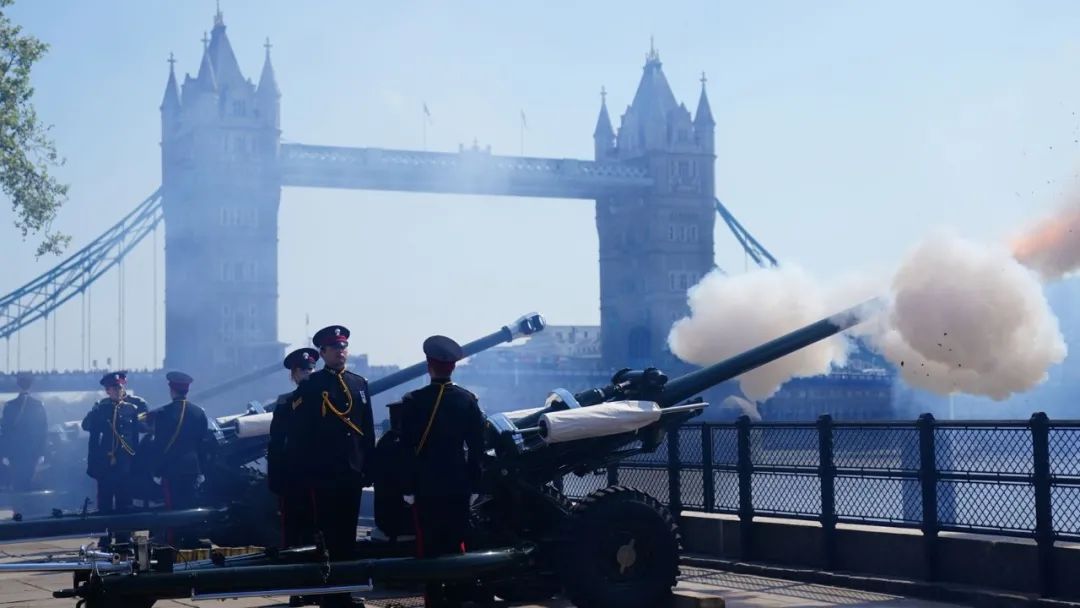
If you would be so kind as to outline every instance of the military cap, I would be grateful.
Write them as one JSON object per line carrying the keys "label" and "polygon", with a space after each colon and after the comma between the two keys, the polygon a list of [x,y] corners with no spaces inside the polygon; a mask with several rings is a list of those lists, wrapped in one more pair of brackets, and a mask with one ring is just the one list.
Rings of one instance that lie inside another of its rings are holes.
{"label": "military cap", "polygon": [[33,381],[33,377],[31,373],[25,372],[19,372],[16,377],[16,383],[19,388],[24,390],[29,389]]}
{"label": "military cap", "polygon": [[319,330],[313,337],[313,342],[316,347],[321,347],[339,344],[344,347],[348,347],[348,339],[350,336],[350,332],[346,327],[339,325],[332,325]]}
{"label": "military cap", "polygon": [[111,372],[104,375],[100,380],[100,384],[105,387],[121,386],[126,385],[126,371],[119,371],[117,372]]}
{"label": "military cap", "polygon": [[423,344],[423,351],[428,359],[445,363],[454,363],[465,357],[463,351],[460,345],[450,338],[440,335],[435,335],[426,339]]}
{"label": "military cap", "polygon": [[317,350],[310,348],[300,348],[289,353],[286,357],[283,362],[284,367],[290,370],[299,368],[306,369],[314,369],[319,358],[319,354]]}
{"label": "military cap", "polygon": [[193,382],[193,378],[188,374],[181,372],[174,371],[167,373],[166,378],[170,386],[170,387],[185,388],[189,386]]}

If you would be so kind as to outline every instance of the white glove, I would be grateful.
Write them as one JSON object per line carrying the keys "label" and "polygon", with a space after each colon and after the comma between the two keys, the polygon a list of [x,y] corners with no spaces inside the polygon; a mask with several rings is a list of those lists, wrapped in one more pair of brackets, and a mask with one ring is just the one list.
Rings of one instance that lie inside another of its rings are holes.
{"label": "white glove", "polygon": [[479,495],[474,493],[470,495],[470,503],[475,503],[479,496]]}
{"label": "white glove", "polygon": [[158,485],[161,485],[161,477],[157,476],[156,475],[153,479],[154,483]]}
{"label": "white glove", "polygon": [[414,495],[405,495],[404,494],[403,499],[407,504],[412,505],[414,504]]}
{"label": "white glove", "polygon": [[197,478],[197,482],[198,484],[202,484],[205,480],[205,476],[203,474],[199,474]]}

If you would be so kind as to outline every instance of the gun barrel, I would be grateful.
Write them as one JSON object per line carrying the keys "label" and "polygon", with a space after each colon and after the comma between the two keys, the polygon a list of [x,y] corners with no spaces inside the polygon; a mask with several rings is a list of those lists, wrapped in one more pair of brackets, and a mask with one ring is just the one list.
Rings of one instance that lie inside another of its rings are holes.
{"label": "gun barrel", "polygon": [[151,528],[205,524],[223,521],[227,514],[227,509],[196,508],[183,510],[148,511],[100,515],[49,517],[0,523],[0,542],[6,541],[88,534],[95,534],[117,530],[137,530]]}
{"label": "gun barrel", "polygon": [[[467,357],[504,342],[508,342],[519,337],[542,331],[547,324],[541,314],[533,312],[523,316],[493,333],[462,346]],[[281,363],[274,363],[209,388],[193,395],[191,399],[196,401],[210,398],[282,370]],[[403,383],[421,376],[426,372],[426,362],[420,362],[369,383],[369,388],[372,395],[378,394]]]}
{"label": "gun barrel", "polygon": [[881,300],[875,298],[782,336],[771,341],[712,365],[666,382],[658,403],[663,407],[667,407],[691,397],[705,390],[828,338],[860,323],[881,304]]}
{"label": "gun barrel", "polygon": [[[470,356],[502,343],[511,341],[519,337],[532,334],[541,331],[545,326],[545,322],[542,316],[536,313],[530,313],[488,335],[463,345],[462,349],[466,357]],[[420,377],[427,372],[427,362],[420,362],[380,378],[369,382],[369,390],[371,395],[376,395],[404,383]]]}

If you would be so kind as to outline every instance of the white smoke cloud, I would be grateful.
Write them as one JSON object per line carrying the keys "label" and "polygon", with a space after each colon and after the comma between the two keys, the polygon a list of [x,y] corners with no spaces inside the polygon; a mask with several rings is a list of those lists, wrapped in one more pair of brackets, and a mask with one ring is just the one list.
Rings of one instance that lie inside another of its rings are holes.
{"label": "white smoke cloud", "polygon": [[879,318],[871,334],[873,342],[890,361],[899,366],[903,377],[910,384],[939,393],[962,392],[1003,400],[1013,393],[1026,391],[1045,380],[1049,367],[1064,360],[1067,349],[1056,320],[1035,274],[1018,262],[1006,248],[981,245],[943,232],[931,236],[908,255],[893,278],[891,303],[888,312]]}
{"label": "white smoke cloud", "polygon": [[[1036,275],[1018,262],[1007,248],[985,246],[940,232],[923,241],[904,260],[891,279],[853,278],[825,284],[797,268],[763,269],[729,277],[714,271],[688,292],[691,316],[675,323],[668,338],[671,351],[686,362],[707,366],[879,295],[885,296],[887,309],[869,321],[844,333],[862,337],[901,370],[903,378],[914,386],[941,393],[957,391],[1003,399],[1013,393],[1028,390],[1046,379],[1049,367],[1065,359],[1066,345]],[[849,344],[841,334],[742,375],[738,380],[745,397],[759,401],[769,398],[784,383],[793,378],[824,374],[845,362]]]}
{"label": "white smoke cloud", "polygon": [[[796,266],[757,270],[730,276],[714,271],[687,292],[692,316],[676,321],[667,339],[672,352],[685,361],[703,366],[718,362],[818,320],[836,311],[832,309],[844,294],[856,289],[848,285],[836,288],[824,288],[821,283]],[[785,381],[797,376],[811,376],[827,373],[834,364],[842,364],[846,359],[848,345],[845,336],[835,336],[746,373],[738,378],[743,395],[759,402],[771,396]]]}

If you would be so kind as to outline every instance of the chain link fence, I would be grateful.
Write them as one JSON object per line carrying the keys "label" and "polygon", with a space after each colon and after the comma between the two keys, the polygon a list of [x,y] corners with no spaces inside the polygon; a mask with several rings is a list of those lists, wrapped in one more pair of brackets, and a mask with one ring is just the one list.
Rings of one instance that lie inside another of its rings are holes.
{"label": "chain link fence", "polygon": [[562,482],[566,494],[578,499],[604,486],[615,484],[633,486],[668,504],[675,511],[700,511],[736,515],[746,525],[759,515],[819,521],[829,542],[837,524],[848,523],[921,529],[932,557],[939,532],[951,531],[1030,538],[1038,542],[1043,586],[1053,588],[1052,548],[1054,541],[1080,541],[1080,421],[1052,421],[1040,413],[1025,421],[938,421],[926,414],[915,421],[840,423],[825,415],[811,423],[752,423],[746,416],[733,423],[686,425],[669,436],[656,452],[634,456],[607,470],[583,477],[568,475]]}

